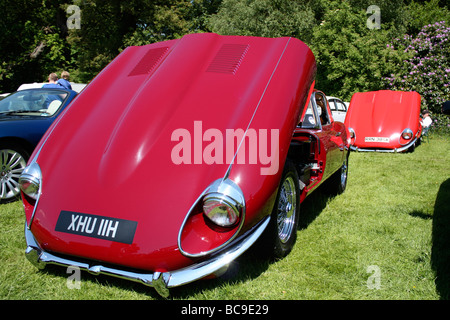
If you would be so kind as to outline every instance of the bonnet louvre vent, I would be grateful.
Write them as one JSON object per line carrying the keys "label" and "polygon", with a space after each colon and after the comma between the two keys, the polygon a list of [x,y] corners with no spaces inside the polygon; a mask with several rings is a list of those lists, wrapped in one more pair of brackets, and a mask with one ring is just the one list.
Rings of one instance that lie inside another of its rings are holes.
{"label": "bonnet louvre vent", "polygon": [[156,48],[148,50],[148,51],[143,57],[129,74],[129,76],[132,76],[148,74],[152,71],[155,66],[161,59],[168,49],[168,47],[163,47],[159,48]]}
{"label": "bonnet louvre vent", "polygon": [[223,44],[216,55],[206,71],[208,72],[212,72],[230,74],[235,74],[239,67],[247,51],[248,51],[249,45],[241,44]]}

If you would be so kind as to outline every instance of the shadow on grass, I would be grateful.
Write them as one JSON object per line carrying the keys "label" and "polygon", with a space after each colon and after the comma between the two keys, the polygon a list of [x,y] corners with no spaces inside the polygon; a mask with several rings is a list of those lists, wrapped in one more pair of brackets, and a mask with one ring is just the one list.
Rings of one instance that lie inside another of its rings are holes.
{"label": "shadow on grass", "polygon": [[436,276],[436,280],[435,280],[437,292],[443,300],[450,300],[450,200],[450,179],[448,179],[442,183],[436,197],[434,209],[432,229],[432,239],[431,260],[431,264]]}
{"label": "shadow on grass", "polygon": [[433,216],[429,214],[423,212],[419,210],[416,210],[409,213],[410,216],[419,218],[425,220],[429,220],[433,218]]}
{"label": "shadow on grass", "polygon": [[[265,258],[260,255],[260,251],[256,247],[252,247],[235,260],[231,262],[229,268],[225,274],[219,277],[206,280],[200,280],[186,285],[171,289],[171,298],[176,299],[184,299],[189,298],[196,294],[200,293],[207,290],[212,290],[220,288],[225,288],[229,286],[240,284],[259,277],[263,272],[267,270],[270,265],[273,261]],[[248,297],[251,298],[258,299],[258,297]]]}
{"label": "shadow on grass", "polygon": [[328,193],[326,189],[327,185],[326,185],[321,186],[306,198],[301,205],[300,211],[299,224],[298,229],[303,230],[307,228],[320,214],[326,206],[329,200],[335,196]]}

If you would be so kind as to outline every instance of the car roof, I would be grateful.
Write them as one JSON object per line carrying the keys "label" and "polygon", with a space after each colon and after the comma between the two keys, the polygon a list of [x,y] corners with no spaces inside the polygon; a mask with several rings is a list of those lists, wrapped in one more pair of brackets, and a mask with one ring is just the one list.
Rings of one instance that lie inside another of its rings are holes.
{"label": "car roof", "polygon": [[[29,89],[37,88],[41,88],[47,83],[41,83],[35,82],[33,83],[27,83],[20,85],[18,89],[16,90],[19,91]],[[71,82],[72,90],[73,90],[78,93],[82,91],[86,85],[86,84],[79,83],[75,83]]]}

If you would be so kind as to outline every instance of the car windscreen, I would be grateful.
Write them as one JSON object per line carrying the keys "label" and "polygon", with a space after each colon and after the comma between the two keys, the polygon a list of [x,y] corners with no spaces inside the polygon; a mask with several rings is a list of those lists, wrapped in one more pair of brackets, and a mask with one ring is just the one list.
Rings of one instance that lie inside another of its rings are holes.
{"label": "car windscreen", "polygon": [[30,90],[25,90],[16,92],[8,96],[0,101],[0,114],[24,114],[28,115],[51,116],[55,114],[59,110],[61,106],[68,97],[68,92],[56,89],[32,89]]}
{"label": "car windscreen", "polygon": [[317,118],[316,119],[316,114],[314,113],[313,108],[311,101],[310,100],[307,109],[303,118],[300,124],[300,127],[303,128],[308,129],[317,128],[319,122]]}

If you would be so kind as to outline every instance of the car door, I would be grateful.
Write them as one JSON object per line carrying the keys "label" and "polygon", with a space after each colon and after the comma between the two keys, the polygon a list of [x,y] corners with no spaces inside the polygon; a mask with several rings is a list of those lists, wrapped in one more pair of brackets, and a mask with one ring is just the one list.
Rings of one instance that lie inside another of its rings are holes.
{"label": "car door", "polygon": [[333,119],[330,115],[330,111],[326,97],[321,91],[317,91],[313,93],[312,105],[317,109],[318,116],[319,114],[321,128],[316,133],[326,152],[326,161],[323,179],[325,179],[341,167],[343,159],[343,142],[340,136],[341,132],[336,131],[335,128]]}

